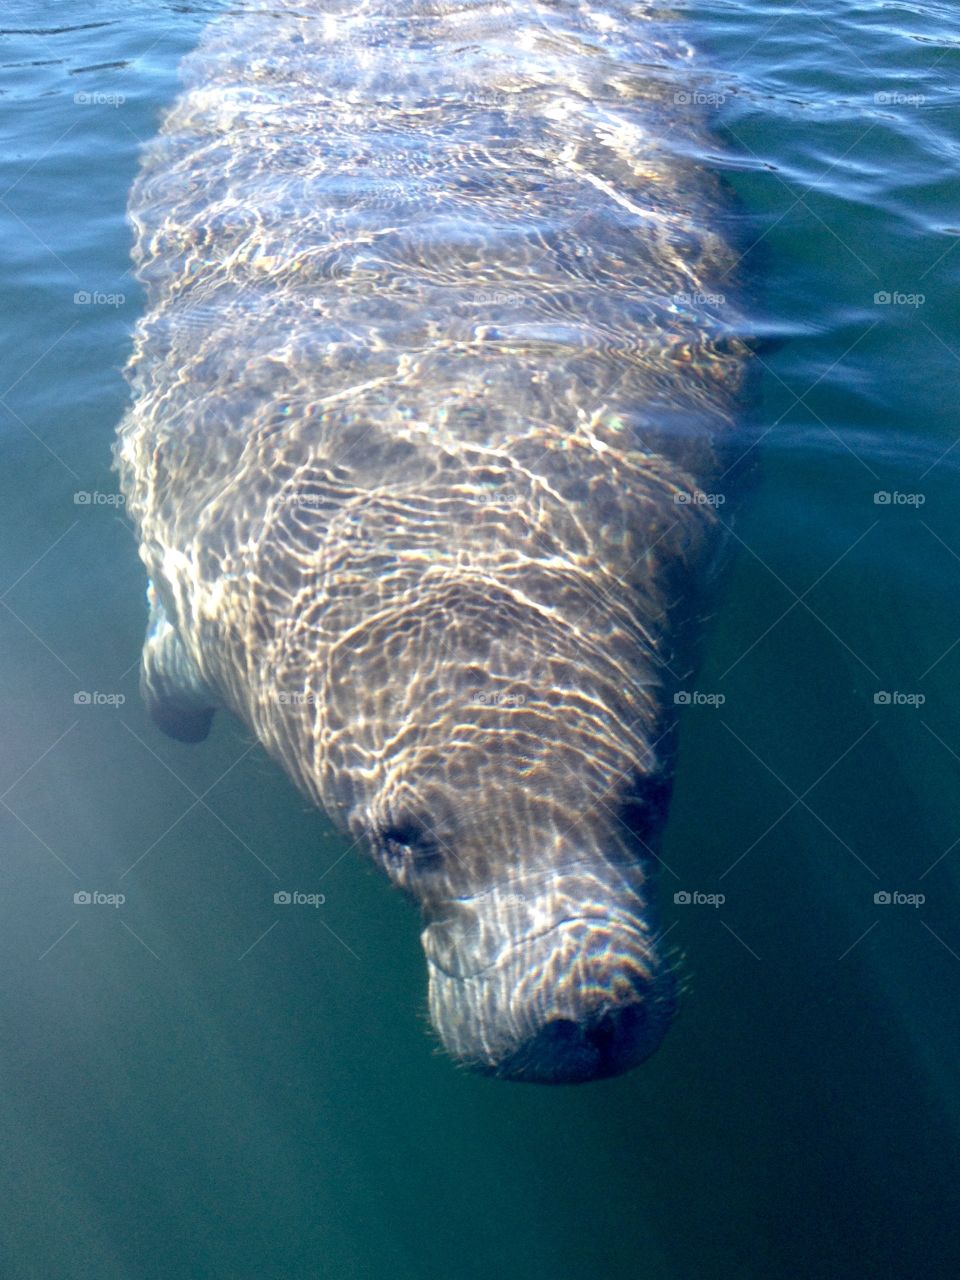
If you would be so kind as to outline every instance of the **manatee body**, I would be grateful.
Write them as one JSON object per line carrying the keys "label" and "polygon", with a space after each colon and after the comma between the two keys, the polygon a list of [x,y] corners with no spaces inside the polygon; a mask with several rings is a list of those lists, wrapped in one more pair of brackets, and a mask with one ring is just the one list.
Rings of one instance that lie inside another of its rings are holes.
{"label": "manatee body", "polygon": [[176,738],[202,739],[216,706],[238,714],[302,789],[421,906],[432,1021],[450,1055],[469,1066],[515,1079],[575,1082],[621,1072],[650,1055],[675,1009],[674,982],[659,940],[650,879],[669,789],[670,689],[678,618],[717,542],[717,514],[705,500],[731,429],[742,354],[708,303],[732,256],[715,230],[719,194],[695,161],[699,130],[685,48],[670,28],[626,2],[582,5],[411,0],[357,4],[343,0],[256,0],[214,22],[184,66],[185,87],[146,153],[131,199],[136,262],[149,299],[129,369],[134,396],[117,441],[117,461],[152,586],[141,686],[156,721]]}

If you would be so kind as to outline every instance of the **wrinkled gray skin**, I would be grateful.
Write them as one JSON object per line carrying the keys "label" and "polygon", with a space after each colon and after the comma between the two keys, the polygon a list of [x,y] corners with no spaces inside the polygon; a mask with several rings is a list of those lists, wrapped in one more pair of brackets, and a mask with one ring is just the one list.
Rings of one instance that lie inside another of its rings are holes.
{"label": "wrinkled gray skin", "polygon": [[142,687],[159,725],[183,740],[205,737],[214,706],[237,713],[293,778],[422,908],[432,1024],[456,1060],[507,1078],[573,1082],[618,1073],[657,1047],[674,1009],[674,981],[658,941],[650,878],[668,793],[666,748],[675,606],[690,594],[715,539],[715,512],[700,500],[716,476],[742,361],[704,299],[732,259],[709,225],[719,196],[697,164],[698,110],[674,99],[696,88],[686,50],[671,27],[632,4],[367,0],[247,0],[242,11],[216,20],[184,67],[185,88],[147,152],[131,198],[138,268],[149,294],[129,372],[136,398],[119,432],[118,465],[153,587]]}

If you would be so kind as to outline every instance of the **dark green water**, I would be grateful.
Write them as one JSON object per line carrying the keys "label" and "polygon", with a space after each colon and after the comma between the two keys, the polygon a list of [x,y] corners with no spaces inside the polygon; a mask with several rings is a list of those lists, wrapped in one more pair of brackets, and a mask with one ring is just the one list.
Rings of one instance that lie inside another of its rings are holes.
{"label": "dark green water", "polygon": [[[760,354],[761,478],[736,523],[737,559],[707,639],[696,688],[726,701],[687,707],[661,893],[689,987],[679,1019],[656,1058],[630,1077],[579,1088],[523,1088],[456,1073],[425,1034],[423,965],[413,912],[340,843],[237,727],[222,717],[204,748],[172,745],[148,725],[135,686],[145,613],[141,569],[120,509],[76,494],[115,494],[109,447],[127,395],[120,373],[142,298],[129,274],[125,203],[138,152],[177,89],[176,67],[217,5],[8,1],[0,15],[0,177],[2,236],[0,547],[0,912],[0,1277],[169,1277],[510,1277],[557,1280],[603,1277],[946,1277],[958,1274],[960,728],[957,306],[960,19],[947,4],[703,2],[684,10],[718,136],[714,163],[731,185],[759,323],[780,341]],[[282,887],[326,894],[325,908],[275,911],[271,894]],[[124,893],[123,906],[74,905],[74,892]],[[682,891],[725,895],[720,907],[672,901]],[[921,906],[874,901],[882,893],[925,896]],[[76,703],[79,690],[127,701]],[[124,299],[74,302],[79,291]]]}

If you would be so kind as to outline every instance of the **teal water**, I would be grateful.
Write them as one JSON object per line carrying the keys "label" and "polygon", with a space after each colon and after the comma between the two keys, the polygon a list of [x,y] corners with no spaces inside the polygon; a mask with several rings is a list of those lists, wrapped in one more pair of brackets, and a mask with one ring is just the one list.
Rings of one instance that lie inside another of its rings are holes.
{"label": "teal water", "polygon": [[[239,728],[222,716],[202,749],[166,742],[148,724],[135,688],[145,612],[141,570],[110,471],[111,436],[127,399],[121,371],[142,297],[130,274],[125,204],[139,149],[177,89],[176,66],[219,5],[11,1],[0,14],[0,205],[3,296],[0,351],[0,677],[1,981],[0,986],[0,1275],[7,1277],[522,1277],[526,1279],[957,1275],[960,808],[957,464],[958,84],[960,20],[946,4],[705,2],[683,8],[717,145],[707,160],[726,178],[762,347],[758,357],[759,478],[735,525],[736,560],[707,632],[696,688],[718,698],[687,707],[661,888],[666,921],[687,977],[683,1008],[661,1051],[632,1076],[580,1088],[523,1088],[457,1073],[426,1035],[422,963],[414,912],[337,839]],[[277,916],[271,894],[282,887],[326,894],[326,904]],[[125,895],[123,906],[73,904],[80,891]],[[682,892],[725,896],[721,906],[673,901]],[[877,893],[924,896],[922,904],[874,901]]]}

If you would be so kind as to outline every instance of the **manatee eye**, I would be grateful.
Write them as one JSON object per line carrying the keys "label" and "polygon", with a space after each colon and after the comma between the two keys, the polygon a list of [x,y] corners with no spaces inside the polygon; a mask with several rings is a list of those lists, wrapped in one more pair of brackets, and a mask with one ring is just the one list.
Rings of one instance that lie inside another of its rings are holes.
{"label": "manatee eye", "polygon": [[412,866],[419,870],[427,869],[440,863],[440,853],[437,842],[423,826],[412,820],[405,820],[382,830],[379,834],[380,843],[388,863],[395,867]]}

